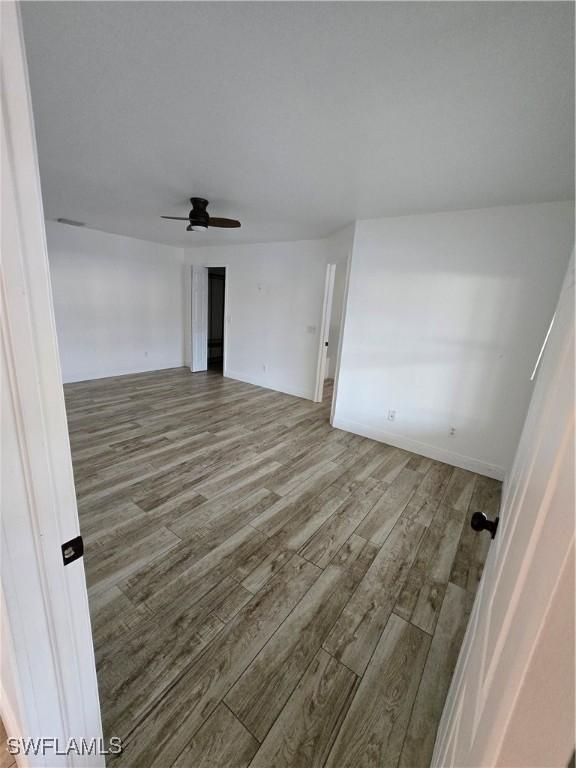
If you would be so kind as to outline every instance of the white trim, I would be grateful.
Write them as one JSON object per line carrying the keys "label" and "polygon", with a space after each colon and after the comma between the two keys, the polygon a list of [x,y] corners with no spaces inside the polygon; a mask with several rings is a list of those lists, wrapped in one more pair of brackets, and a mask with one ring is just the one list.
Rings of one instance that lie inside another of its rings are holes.
{"label": "white trim", "polygon": [[281,388],[270,383],[263,382],[255,377],[235,371],[227,370],[224,375],[225,377],[274,391],[308,400],[313,400],[313,391],[282,386]]}
{"label": "white trim", "polygon": [[328,364],[327,357],[327,345],[329,338],[336,265],[331,263],[326,265],[325,283],[322,310],[321,323],[318,346],[318,353],[316,369],[316,380],[313,398],[314,402],[321,402],[323,398],[324,383]]}
{"label": "white trim", "polygon": [[226,376],[227,368],[228,344],[228,332],[229,318],[228,314],[229,282],[229,271],[227,266],[222,267],[225,271],[224,298],[223,338],[223,364],[222,369],[223,376]]}
{"label": "white trim", "polygon": [[385,443],[436,460],[492,478],[503,481],[506,473],[505,468],[489,464],[477,459],[450,451],[400,435],[375,428],[355,421],[335,417],[332,422],[333,427]]}
{"label": "white trim", "polygon": [[555,321],[555,313],[552,318],[547,331],[539,353],[535,364],[534,368],[530,377],[530,381],[534,380],[536,375],[543,355],[546,348],[547,343]]}

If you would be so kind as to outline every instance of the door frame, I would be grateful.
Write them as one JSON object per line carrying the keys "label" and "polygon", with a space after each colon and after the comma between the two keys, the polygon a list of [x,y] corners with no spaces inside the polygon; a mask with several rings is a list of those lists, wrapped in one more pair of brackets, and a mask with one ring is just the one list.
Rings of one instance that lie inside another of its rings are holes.
{"label": "door frame", "polygon": [[[190,265],[190,291],[189,295],[190,301],[190,370],[194,372],[207,370],[207,365],[203,368],[195,366],[194,362],[195,358],[194,313],[194,299],[193,295],[194,287],[194,269],[208,269],[212,267],[222,268],[225,270],[224,303],[223,342],[223,368],[222,375],[226,377],[227,373],[228,332],[229,320],[228,310],[229,290],[229,269],[227,264],[216,264],[212,265],[196,264]],[[205,295],[203,298],[202,312],[204,313],[206,326],[206,334],[201,343],[205,349],[207,362],[207,352],[208,310],[208,279],[206,279],[205,290]]]}
{"label": "door frame", "polygon": [[[352,263],[352,248],[349,249],[345,262],[340,263],[340,268],[345,269],[345,277],[342,306],[339,321],[339,333],[338,344],[336,352],[336,359],[334,383],[333,393],[330,414],[330,424],[333,425],[335,417],[338,394],[341,360],[342,350],[348,312],[348,302]],[[354,226],[354,234],[355,232],[355,224]]]}
{"label": "door frame", "polygon": [[[11,450],[2,457],[2,464],[18,471],[4,477],[2,514],[1,647],[2,683],[0,710],[9,737],[53,737],[66,746],[68,739],[102,739],[102,727],[86,584],[82,558],[63,566],[62,544],[80,535],[62,380],[56,336],[35,135],[19,6],[14,0],[0,3],[1,30],[2,126],[2,263],[0,288],[2,357],[6,377],[2,437]],[[50,750],[46,756],[18,756],[18,765],[104,766],[103,755],[56,755]]]}
{"label": "door frame", "polygon": [[228,280],[228,266],[212,265],[208,268],[220,268],[225,270],[224,275],[224,290],[223,305],[222,346],[222,375],[226,376],[226,353],[227,331],[227,302]]}
{"label": "door frame", "polygon": [[323,391],[326,372],[331,317],[336,267],[336,263],[328,263],[326,267],[322,312],[318,346],[316,370],[316,375],[313,402],[321,402],[323,398]]}

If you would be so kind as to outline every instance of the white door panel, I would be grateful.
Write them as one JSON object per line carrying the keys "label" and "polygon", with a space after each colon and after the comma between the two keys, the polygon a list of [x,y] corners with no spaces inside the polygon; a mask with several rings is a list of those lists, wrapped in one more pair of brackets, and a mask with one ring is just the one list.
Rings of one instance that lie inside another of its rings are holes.
{"label": "white door panel", "polygon": [[[79,527],[51,293],[40,184],[26,66],[17,4],[8,1],[0,3],[2,38],[2,267],[0,280],[2,393],[2,461],[1,620],[2,626],[0,711],[10,737],[55,738],[64,753],[69,739],[100,739],[102,731],[83,559],[64,565],[61,544],[78,536]],[[102,755],[56,754],[54,745],[42,754],[17,759],[20,765],[57,766],[104,766]]]}
{"label": "white door panel", "polygon": [[191,341],[192,345],[191,354],[191,372],[207,371],[208,322],[208,268],[200,266],[192,266],[191,293]]}

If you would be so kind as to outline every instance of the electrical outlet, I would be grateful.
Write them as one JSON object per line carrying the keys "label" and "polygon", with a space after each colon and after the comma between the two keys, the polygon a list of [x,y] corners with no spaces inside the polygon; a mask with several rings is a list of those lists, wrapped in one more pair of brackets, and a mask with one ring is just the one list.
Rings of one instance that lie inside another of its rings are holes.
{"label": "electrical outlet", "polygon": [[393,421],[395,420],[396,412],[395,410],[391,409],[389,410],[388,411],[387,418],[388,420]]}
{"label": "electrical outlet", "polygon": [[449,430],[449,436],[451,437],[455,437],[456,433],[456,431],[455,427],[450,427]]}

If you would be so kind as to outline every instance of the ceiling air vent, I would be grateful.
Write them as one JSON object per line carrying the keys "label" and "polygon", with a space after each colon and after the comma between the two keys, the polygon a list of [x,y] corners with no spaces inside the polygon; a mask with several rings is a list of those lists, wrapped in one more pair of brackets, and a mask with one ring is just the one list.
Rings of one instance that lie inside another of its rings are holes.
{"label": "ceiling air vent", "polygon": [[57,218],[56,220],[57,222],[71,226],[80,227],[84,227],[86,223],[82,222],[73,220],[65,218]]}

